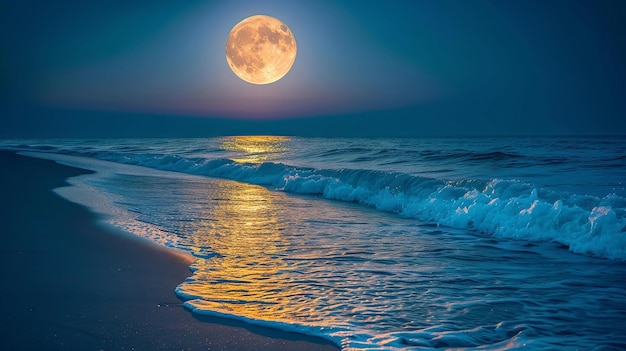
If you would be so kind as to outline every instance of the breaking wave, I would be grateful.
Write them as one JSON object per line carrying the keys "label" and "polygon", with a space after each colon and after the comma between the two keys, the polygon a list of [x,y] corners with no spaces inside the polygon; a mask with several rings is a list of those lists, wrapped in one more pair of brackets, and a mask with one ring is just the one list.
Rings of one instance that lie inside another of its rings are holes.
{"label": "breaking wave", "polygon": [[235,180],[269,187],[291,193],[317,195],[327,199],[360,203],[384,211],[394,212],[404,216],[455,228],[474,230],[502,238],[535,241],[553,241],[565,246],[575,253],[620,260],[626,259],[626,199],[612,193],[602,198],[589,195],[581,195],[538,188],[530,184],[512,180],[493,179],[488,181],[471,179],[447,181],[401,173],[358,169],[315,169],[270,162],[260,163],[239,163],[229,159],[186,158],[174,155],[109,155],[98,156],[111,161],[171,171]]}

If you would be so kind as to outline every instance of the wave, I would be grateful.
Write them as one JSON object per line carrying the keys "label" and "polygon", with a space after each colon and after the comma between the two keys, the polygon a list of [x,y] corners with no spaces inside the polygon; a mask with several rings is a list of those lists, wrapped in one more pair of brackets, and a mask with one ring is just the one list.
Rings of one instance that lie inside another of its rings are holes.
{"label": "wave", "polygon": [[626,199],[613,194],[600,198],[595,196],[566,193],[537,188],[530,184],[512,180],[493,179],[488,181],[470,179],[453,181],[446,181],[401,173],[358,169],[315,169],[270,162],[257,164],[249,163],[239,163],[227,158],[211,160],[200,158],[186,158],[174,155],[160,155],[148,154],[140,155],[100,154],[99,157],[111,161],[185,173],[236,180],[269,187],[291,193],[317,195],[327,199],[359,203],[384,211],[394,212],[404,216],[455,228],[468,229],[502,238],[533,241],[551,241],[565,246],[575,253],[626,261]]}

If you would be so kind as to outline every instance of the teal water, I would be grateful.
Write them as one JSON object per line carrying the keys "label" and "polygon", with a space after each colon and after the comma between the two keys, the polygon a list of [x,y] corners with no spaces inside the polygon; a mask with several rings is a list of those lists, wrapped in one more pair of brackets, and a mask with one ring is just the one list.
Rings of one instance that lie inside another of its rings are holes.
{"label": "teal water", "polygon": [[626,145],[623,138],[545,138],[386,139],[375,140],[230,137],[209,139],[125,140],[38,140],[3,141],[2,148],[42,152],[64,162],[94,169],[99,173],[74,180],[106,199],[110,223],[163,244],[189,251],[196,257],[190,278],[176,289],[188,308],[196,313],[217,314],[284,329],[324,336],[349,349],[391,350],[396,349],[620,349],[626,347],[622,322],[626,312],[626,257],[624,181],[626,172]]}

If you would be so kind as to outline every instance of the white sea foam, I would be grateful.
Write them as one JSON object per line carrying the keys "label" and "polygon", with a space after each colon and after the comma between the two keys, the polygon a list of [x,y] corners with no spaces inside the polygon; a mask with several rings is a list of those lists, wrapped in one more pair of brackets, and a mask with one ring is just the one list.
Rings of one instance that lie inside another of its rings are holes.
{"label": "white sea foam", "polygon": [[490,181],[467,180],[457,181],[445,181],[400,173],[378,171],[342,169],[338,170],[304,168],[269,162],[257,164],[236,162],[229,159],[206,160],[199,158],[186,158],[174,155],[105,155],[112,161],[171,171],[230,179],[266,186],[292,193],[320,195],[328,199],[360,203],[381,210],[399,213],[404,216],[451,227],[476,230],[496,237],[535,241],[553,241],[569,247],[572,252],[620,260],[626,259],[626,200],[612,193],[602,198],[541,189],[519,181],[494,179]]}

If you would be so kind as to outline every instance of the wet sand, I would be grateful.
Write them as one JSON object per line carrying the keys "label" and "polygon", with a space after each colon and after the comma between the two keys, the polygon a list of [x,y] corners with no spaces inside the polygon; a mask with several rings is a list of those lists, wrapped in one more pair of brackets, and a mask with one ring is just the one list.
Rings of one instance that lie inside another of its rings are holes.
{"label": "wet sand", "polygon": [[0,195],[0,233],[1,237],[0,258],[2,288],[0,292],[0,344],[3,349],[78,350],[339,350],[336,346],[322,339],[255,326],[232,320],[194,316],[184,308],[174,293],[174,288],[189,275],[190,258],[159,247],[145,240],[136,239],[107,229],[96,223],[98,217],[82,206],[66,201],[51,190],[64,185],[64,179],[88,172],[52,162],[0,151]]}

